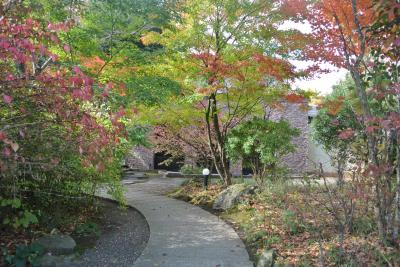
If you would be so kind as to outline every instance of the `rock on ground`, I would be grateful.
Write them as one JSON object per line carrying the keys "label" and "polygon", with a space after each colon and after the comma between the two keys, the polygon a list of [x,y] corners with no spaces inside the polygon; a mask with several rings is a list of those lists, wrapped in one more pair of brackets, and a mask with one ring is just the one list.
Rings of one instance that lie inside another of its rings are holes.
{"label": "rock on ground", "polygon": [[276,255],[274,250],[266,250],[261,254],[257,263],[257,267],[270,267],[274,266],[275,259]]}
{"label": "rock on ground", "polygon": [[239,202],[241,196],[252,194],[254,194],[256,187],[254,186],[248,186],[244,184],[235,184],[230,186],[219,194],[214,202],[213,207],[213,209],[218,210],[226,210],[231,208]]}

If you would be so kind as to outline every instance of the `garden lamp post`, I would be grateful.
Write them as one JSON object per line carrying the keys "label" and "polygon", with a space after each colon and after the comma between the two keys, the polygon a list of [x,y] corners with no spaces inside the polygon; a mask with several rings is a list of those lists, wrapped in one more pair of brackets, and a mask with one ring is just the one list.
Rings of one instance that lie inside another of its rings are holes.
{"label": "garden lamp post", "polygon": [[207,189],[208,183],[208,179],[210,174],[210,170],[208,168],[204,168],[202,172],[203,176],[203,186],[205,189],[206,191]]}

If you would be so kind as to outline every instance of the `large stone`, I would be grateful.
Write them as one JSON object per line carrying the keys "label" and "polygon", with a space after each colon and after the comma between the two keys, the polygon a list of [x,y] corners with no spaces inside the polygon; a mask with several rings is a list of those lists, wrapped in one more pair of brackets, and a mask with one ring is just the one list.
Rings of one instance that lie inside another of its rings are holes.
{"label": "large stone", "polygon": [[231,208],[239,202],[241,197],[245,195],[254,194],[256,187],[254,186],[248,186],[244,184],[236,184],[230,186],[219,194],[214,202],[213,207],[213,209],[218,210],[226,210]]}
{"label": "large stone", "polygon": [[274,250],[265,250],[260,256],[257,263],[257,267],[270,267],[274,266],[274,262],[275,262],[276,255]]}
{"label": "large stone", "polygon": [[41,237],[34,242],[44,247],[45,251],[55,255],[62,255],[69,254],[73,253],[73,251],[76,245],[76,242],[70,236],[66,235],[56,234],[51,234],[53,235],[48,235]]}

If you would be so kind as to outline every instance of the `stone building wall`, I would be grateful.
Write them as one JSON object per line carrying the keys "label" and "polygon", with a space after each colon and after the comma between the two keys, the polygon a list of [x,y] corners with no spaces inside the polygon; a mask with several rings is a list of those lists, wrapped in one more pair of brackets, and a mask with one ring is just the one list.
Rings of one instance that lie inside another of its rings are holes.
{"label": "stone building wall", "polygon": [[230,171],[230,173],[234,176],[241,176],[242,174],[242,169],[243,169],[242,165],[242,161],[239,161],[235,162],[231,162],[229,167]]}
{"label": "stone building wall", "polygon": [[295,174],[300,174],[310,170],[310,166],[308,158],[309,150],[309,132],[308,115],[308,111],[306,107],[306,103],[298,103],[298,104],[284,102],[280,104],[282,105],[282,109],[274,109],[268,110],[271,120],[276,121],[283,119],[287,120],[292,126],[300,130],[300,135],[292,140],[296,148],[296,151],[287,155],[283,159],[283,164],[289,169],[290,173]]}
{"label": "stone building wall", "polygon": [[[297,104],[283,102],[281,104],[282,108],[278,109],[271,109],[266,111],[269,113],[269,119],[276,121],[283,119],[287,120],[292,126],[298,128],[300,131],[300,136],[294,138],[293,142],[296,147],[296,151],[288,155],[283,158],[283,163],[289,170],[293,174],[300,174],[312,169],[309,159],[309,134],[308,111],[305,107],[307,103]],[[134,169],[149,170],[154,170],[154,153],[152,150],[142,146],[138,146],[131,150],[125,161],[128,166]],[[230,171],[234,176],[238,176],[242,174],[242,162],[231,163]],[[190,160],[186,159],[184,164],[191,164]]]}
{"label": "stone building wall", "polygon": [[133,169],[144,170],[153,170],[154,168],[154,152],[150,149],[143,146],[137,146],[132,149],[128,154],[125,159],[125,164],[131,168]]}

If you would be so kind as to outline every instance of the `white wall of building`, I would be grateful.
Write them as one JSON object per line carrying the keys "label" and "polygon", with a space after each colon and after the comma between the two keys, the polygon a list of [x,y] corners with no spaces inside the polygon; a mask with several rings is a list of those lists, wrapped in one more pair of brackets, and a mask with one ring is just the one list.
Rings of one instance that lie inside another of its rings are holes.
{"label": "white wall of building", "polygon": [[330,157],[325,151],[321,145],[316,143],[310,136],[309,139],[309,143],[308,141],[309,146],[308,153],[310,164],[313,169],[318,170],[320,169],[320,164],[322,164],[323,171],[326,173],[336,173],[336,169],[333,165],[332,167],[332,162]]}

